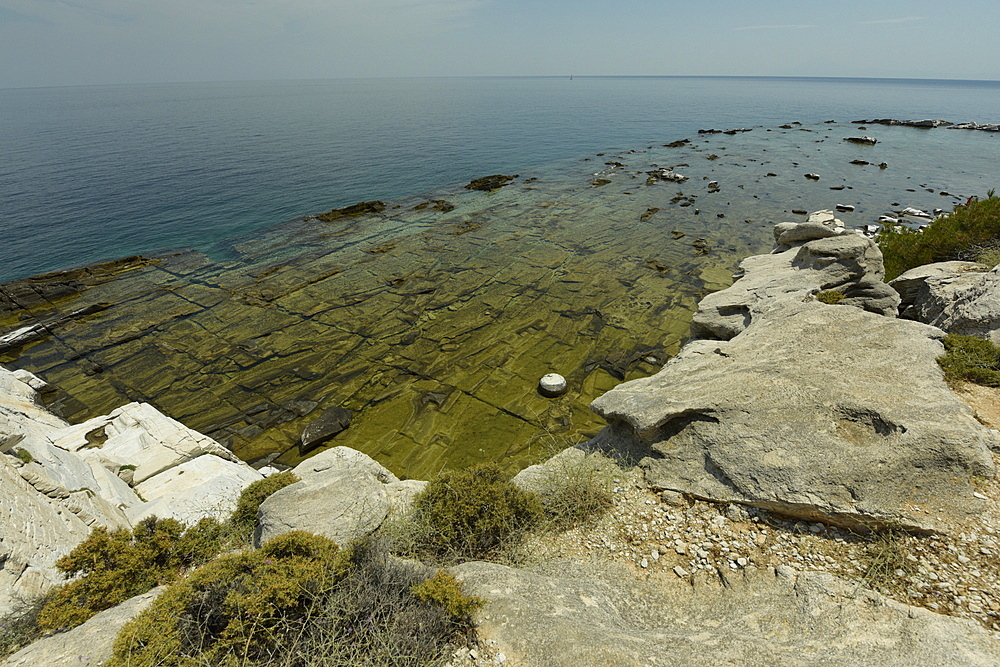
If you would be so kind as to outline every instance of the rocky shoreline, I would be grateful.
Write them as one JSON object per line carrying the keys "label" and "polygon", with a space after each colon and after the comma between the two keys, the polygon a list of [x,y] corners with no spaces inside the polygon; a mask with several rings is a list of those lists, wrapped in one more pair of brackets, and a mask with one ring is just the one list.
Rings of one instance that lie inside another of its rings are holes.
{"label": "rocky shoreline", "polygon": [[[936,362],[946,330],[998,336],[999,270],[969,263],[922,266],[886,284],[878,245],[844,226],[831,211],[819,211],[805,222],[774,225],[774,252],[745,259],[733,286],[702,298],[691,325],[691,341],[655,375],[621,384],[594,401],[593,407],[609,424],[597,437],[517,474],[515,483],[531,491],[590,457],[603,457],[613,467],[615,508],[597,524],[533,538],[533,561],[519,567],[473,562],[451,568],[470,592],[488,600],[476,617],[481,644],[458,651],[451,664],[569,665],[596,664],[818,664],[835,658],[841,664],[990,665],[1000,661],[1000,488],[995,475],[1000,433],[945,384]],[[0,371],[2,501],[0,610],[6,611],[18,596],[38,595],[57,580],[51,564],[96,526],[126,527],[151,514],[186,520],[226,513],[241,489],[261,476],[217,443],[138,403],[72,427],[41,407],[46,382],[26,372]],[[360,451],[334,446],[301,462],[294,470],[300,481],[279,491],[260,506],[256,541],[298,528],[322,534],[342,543],[376,531],[392,517],[403,516],[424,482],[404,481]],[[100,660],[93,624],[28,646],[4,665],[45,664],[59,656],[85,654]],[[898,557],[884,579],[869,579],[872,530],[891,536]],[[148,596],[119,610],[125,619],[148,601]]]}
{"label": "rocky shoreline", "polygon": [[[42,375],[59,389],[44,398],[53,410],[76,423],[133,401],[150,403],[193,429],[206,434],[254,466],[299,464],[310,446],[297,447],[310,423],[337,423],[336,443],[363,451],[404,477],[425,478],[442,467],[463,467],[482,459],[507,461],[513,470],[538,461],[548,436],[594,435],[604,423],[586,406],[622,381],[654,374],[681,346],[699,299],[728,285],[738,259],[768,249],[774,221],[835,207],[847,227],[876,233],[882,220],[919,228],[940,212],[988,188],[976,179],[978,147],[988,137],[949,133],[949,150],[939,155],[912,139],[926,130],[904,126],[878,126],[878,145],[861,146],[840,140],[858,131],[854,124],[789,125],[711,130],[687,139],[585,158],[561,173],[489,181],[482,190],[460,187],[401,201],[371,201],[297,219],[234,247],[235,261],[214,262],[194,252],[36,278],[0,286],[0,363]],[[568,391],[555,400],[536,393],[537,378],[553,371],[565,375]]]}

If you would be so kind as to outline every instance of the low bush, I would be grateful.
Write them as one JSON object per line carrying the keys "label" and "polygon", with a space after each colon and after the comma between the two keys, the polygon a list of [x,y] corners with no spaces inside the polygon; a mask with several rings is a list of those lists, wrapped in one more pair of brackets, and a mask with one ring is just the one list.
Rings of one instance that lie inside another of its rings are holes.
{"label": "low bush", "polygon": [[444,570],[439,570],[434,576],[411,587],[412,592],[416,598],[437,605],[442,609],[455,621],[462,623],[467,623],[473,613],[485,603],[483,599],[466,595],[462,590],[460,582],[452,575]]}
{"label": "low bush", "polygon": [[949,334],[944,340],[945,354],[938,358],[938,362],[944,372],[946,381],[951,385],[962,381],[993,387],[1000,387],[1000,349],[990,341],[978,337],[955,334]]}
{"label": "low bush", "polygon": [[886,225],[879,235],[878,244],[883,254],[887,280],[891,280],[909,269],[928,263],[961,259],[978,261],[992,258],[1000,244],[1000,200],[991,189],[985,199],[975,200],[964,206],[957,206],[952,213],[939,217],[921,230],[910,229],[901,225]]}
{"label": "low bush", "polygon": [[68,577],[82,575],[77,579],[54,590],[38,614],[38,624],[44,630],[61,630],[77,626],[97,613],[173,579],[183,570],[209,560],[219,552],[222,527],[215,519],[203,519],[195,526],[185,531],[185,526],[175,520],[151,517],[137,524],[133,531],[110,531],[102,527],[96,528],[88,538],[56,562],[56,567]]}
{"label": "low bush", "polygon": [[[196,665],[259,667],[411,666],[437,664],[449,654],[455,640],[466,640],[471,627],[468,615],[480,602],[463,594],[456,581],[437,576],[438,581],[427,585],[419,567],[393,558],[378,541],[367,540],[344,551],[327,538],[296,531],[274,538],[259,549],[226,555],[205,565],[172,586],[146,610],[123,628],[115,643],[111,667],[192,667]],[[431,593],[416,593],[429,588]]]}
{"label": "low bush", "polygon": [[31,453],[25,449],[21,448],[17,448],[14,453],[17,458],[25,464],[33,463],[34,459]]}
{"label": "low bush", "polygon": [[299,651],[305,666],[377,667],[382,666],[405,667],[436,664],[452,653],[455,644],[466,644],[472,637],[472,622],[469,615],[482,604],[479,599],[466,596],[456,580],[443,572],[427,580],[423,569],[390,556],[382,541],[369,539],[353,548],[349,573],[338,585],[334,594],[325,605],[325,615],[315,625],[316,631]]}
{"label": "low bush", "polygon": [[538,496],[524,491],[513,484],[497,464],[483,464],[465,470],[445,471],[436,476],[414,500],[412,514],[409,520],[409,544],[402,547],[416,555],[440,562],[490,558],[515,545],[521,536],[542,518],[543,510]]}
{"label": "low bush", "polygon": [[276,537],[257,550],[224,555],[194,571],[189,577],[173,585],[119,633],[109,665],[136,667],[161,666],[267,664],[286,645],[295,640],[311,620],[316,600],[328,594],[345,570],[345,561],[335,543],[325,538],[296,531]]}
{"label": "low bush", "polygon": [[281,489],[300,480],[291,471],[284,471],[254,482],[245,488],[239,497],[236,508],[228,521],[228,526],[233,536],[245,543],[249,543],[256,526],[257,511],[262,503],[271,495]]}
{"label": "low bush", "polygon": [[823,303],[832,305],[837,304],[845,298],[845,294],[841,291],[837,290],[823,290],[815,294],[815,298],[819,301]]}
{"label": "low bush", "polygon": [[545,463],[541,476],[536,474],[529,482],[530,488],[539,494],[545,517],[542,527],[563,530],[598,521],[613,504],[613,482],[616,475],[622,472],[614,461],[597,452],[585,453],[573,447],[568,448],[558,442],[558,453]]}

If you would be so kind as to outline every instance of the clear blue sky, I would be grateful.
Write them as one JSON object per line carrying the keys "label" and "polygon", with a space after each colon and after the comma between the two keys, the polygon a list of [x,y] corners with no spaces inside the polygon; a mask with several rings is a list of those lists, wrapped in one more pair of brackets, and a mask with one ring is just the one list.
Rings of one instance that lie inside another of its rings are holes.
{"label": "clear blue sky", "polygon": [[854,0],[697,1],[565,0],[0,0],[0,87],[153,82],[408,76],[518,75],[748,75],[1000,79],[1000,1],[976,0],[955,2]]}

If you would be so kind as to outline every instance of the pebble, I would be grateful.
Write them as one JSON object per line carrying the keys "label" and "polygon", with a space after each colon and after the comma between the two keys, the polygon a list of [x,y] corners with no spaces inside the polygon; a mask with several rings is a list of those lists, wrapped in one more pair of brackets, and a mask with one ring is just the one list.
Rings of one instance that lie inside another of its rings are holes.
{"label": "pebble", "polygon": [[673,568],[674,573],[681,578],[688,576],[688,573],[682,566],[678,565]]}
{"label": "pebble", "polygon": [[640,562],[640,567],[643,568],[648,568],[649,563],[647,558],[642,558]]}

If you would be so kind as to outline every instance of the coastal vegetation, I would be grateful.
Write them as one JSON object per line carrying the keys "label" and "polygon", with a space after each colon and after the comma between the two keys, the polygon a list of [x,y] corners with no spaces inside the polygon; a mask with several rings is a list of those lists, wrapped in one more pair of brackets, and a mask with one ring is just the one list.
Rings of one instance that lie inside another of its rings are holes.
{"label": "coastal vegetation", "polygon": [[946,381],[953,385],[963,382],[967,382],[992,387],[1000,387],[1000,349],[990,341],[979,337],[956,334],[948,334],[944,340],[945,354],[938,358],[938,363],[944,371]]}
{"label": "coastal vegetation", "polygon": [[442,659],[451,641],[464,636],[471,626],[470,615],[482,602],[463,594],[457,580],[441,571],[428,578],[422,568],[393,559],[375,540],[366,540],[342,550],[330,539],[297,530],[273,538],[259,549],[227,554],[207,564],[171,587],[120,632],[109,665],[134,667],[206,665],[240,666],[273,665],[423,665]]}
{"label": "coastal vegetation", "polygon": [[836,304],[844,299],[845,295],[841,290],[823,290],[815,294],[816,299],[821,302],[827,304]]}
{"label": "coastal vegetation", "polygon": [[219,552],[224,528],[217,520],[206,518],[189,528],[175,520],[151,517],[139,523],[132,531],[110,531],[102,527],[95,528],[89,537],[56,563],[56,567],[67,577],[80,577],[54,590],[49,596],[37,617],[38,627],[44,631],[57,631],[74,627],[86,621],[95,614],[177,578],[183,570],[208,561]]}
{"label": "coastal vegetation", "polygon": [[[3,656],[47,633],[65,631],[128,599],[164,584],[168,589],[119,633],[110,665],[240,665],[434,665],[452,649],[473,639],[472,614],[486,601],[466,594],[453,575],[436,567],[472,559],[512,560],[528,536],[581,525],[602,515],[613,505],[610,485],[614,464],[599,456],[581,456],[548,470],[539,493],[523,490],[496,464],[483,464],[461,471],[442,470],[416,497],[412,508],[394,526],[340,548],[328,538],[301,531],[279,535],[255,550],[250,542],[260,504],[271,494],[299,479],[289,471],[252,483],[242,492],[233,515],[223,523],[206,517],[190,528],[173,519],[146,518],[131,531],[98,528],[56,565],[68,577],[78,577],[2,621],[5,633]],[[396,554],[416,556],[425,563],[397,558]]]}
{"label": "coastal vegetation", "polygon": [[510,482],[509,478],[497,464],[488,463],[461,470],[446,470],[437,475],[414,500],[412,516],[406,523],[410,528],[404,549],[415,555],[437,562],[447,563],[494,557],[514,546],[527,530],[539,523],[543,515],[542,503],[536,494],[525,492]]}
{"label": "coastal vegetation", "polygon": [[877,240],[884,257],[886,280],[890,280],[910,269],[924,264],[953,260],[968,260],[995,264],[1000,252],[1000,197],[995,196],[995,190],[990,190],[984,199],[974,199],[967,204],[955,207],[953,212],[939,217],[922,229],[911,229],[900,224],[886,223]]}

